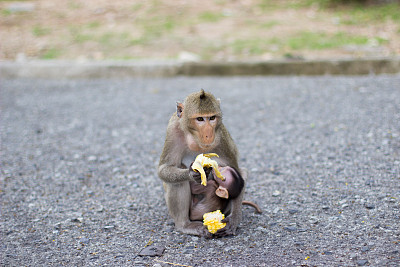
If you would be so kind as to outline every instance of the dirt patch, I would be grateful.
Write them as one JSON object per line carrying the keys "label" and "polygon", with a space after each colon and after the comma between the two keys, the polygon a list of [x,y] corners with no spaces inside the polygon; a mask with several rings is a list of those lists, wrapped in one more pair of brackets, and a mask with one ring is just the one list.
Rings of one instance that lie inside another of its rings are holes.
{"label": "dirt patch", "polygon": [[[379,56],[400,55],[400,18],[395,16],[391,9],[399,8],[398,3],[376,7],[361,7],[328,8],[318,4],[318,1],[264,1],[260,0],[212,1],[202,1],[201,6],[197,0],[163,0],[143,1],[117,0],[112,1],[98,0],[79,1],[75,0],[61,1],[37,0],[20,2],[10,1],[0,1],[0,39],[0,59],[13,60],[22,58],[89,60],[150,58],[160,59],[183,58],[206,60],[249,60],[286,58],[317,58]],[[27,10],[15,9],[21,3]]]}

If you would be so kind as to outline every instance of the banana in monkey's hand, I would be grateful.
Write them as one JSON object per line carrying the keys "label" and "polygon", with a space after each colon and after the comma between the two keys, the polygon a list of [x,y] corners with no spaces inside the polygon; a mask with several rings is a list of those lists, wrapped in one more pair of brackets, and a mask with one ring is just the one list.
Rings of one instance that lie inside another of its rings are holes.
{"label": "banana in monkey's hand", "polygon": [[211,159],[211,157],[220,157],[215,153],[208,153],[206,154],[199,154],[196,158],[192,165],[192,169],[195,171],[200,172],[201,176],[201,184],[205,186],[207,185],[207,178],[204,169],[204,167],[212,167],[214,170],[217,177],[224,181],[225,179],[220,172],[218,168],[218,163],[214,160]]}
{"label": "banana in monkey's hand", "polygon": [[226,223],[222,223],[221,220],[223,220],[225,218],[224,214],[222,214],[220,210],[217,210],[213,212],[205,213],[203,216],[203,224],[207,226],[208,231],[213,234],[217,232],[217,230],[224,228],[226,225]]}

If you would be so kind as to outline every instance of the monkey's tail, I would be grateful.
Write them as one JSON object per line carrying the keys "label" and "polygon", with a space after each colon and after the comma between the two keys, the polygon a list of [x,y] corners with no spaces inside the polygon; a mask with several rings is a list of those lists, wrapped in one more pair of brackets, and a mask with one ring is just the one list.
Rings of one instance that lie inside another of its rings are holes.
{"label": "monkey's tail", "polygon": [[262,212],[260,208],[256,203],[249,201],[243,200],[242,203],[244,205],[248,205],[254,207],[256,211],[256,213],[261,214]]}

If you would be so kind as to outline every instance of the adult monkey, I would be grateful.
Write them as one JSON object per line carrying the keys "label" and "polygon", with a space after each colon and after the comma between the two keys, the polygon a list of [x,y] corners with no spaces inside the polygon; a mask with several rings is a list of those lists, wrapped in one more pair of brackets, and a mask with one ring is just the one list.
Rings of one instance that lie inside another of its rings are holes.
{"label": "adult monkey", "polygon": [[[191,169],[191,164],[199,153],[217,153],[220,157],[216,159],[220,167],[229,166],[238,171],[238,150],[229,133],[222,122],[222,113],[220,107],[220,102],[212,94],[202,91],[193,93],[188,96],[183,103],[177,103],[177,112],[173,114],[168,123],[165,144],[160,159],[158,170],[158,175],[162,179],[165,192],[165,197],[169,212],[175,223],[176,229],[184,233],[203,236],[210,237],[211,235],[201,221],[192,221],[188,218],[192,200],[192,195],[190,187],[190,181],[200,181],[200,174]],[[244,188],[237,198],[231,199],[223,211],[226,217],[224,221],[228,224],[223,228],[217,231],[214,235],[219,236],[234,235],[241,219],[242,211],[241,211]],[[247,173],[241,170],[238,174],[244,181],[247,177]]]}

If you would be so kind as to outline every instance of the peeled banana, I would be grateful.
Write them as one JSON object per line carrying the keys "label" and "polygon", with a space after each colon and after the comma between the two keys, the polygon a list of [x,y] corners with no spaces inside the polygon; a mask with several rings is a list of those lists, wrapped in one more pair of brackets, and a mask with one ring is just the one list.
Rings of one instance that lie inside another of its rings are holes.
{"label": "peeled banana", "polygon": [[208,231],[213,234],[218,230],[224,228],[226,225],[226,223],[222,223],[221,220],[223,220],[225,218],[224,214],[222,214],[220,210],[217,210],[213,212],[205,213],[203,216],[203,224],[207,226]]}
{"label": "peeled banana", "polygon": [[216,176],[222,180],[225,180],[224,176],[221,174],[218,168],[218,163],[214,160],[211,159],[211,157],[220,157],[215,153],[208,153],[206,154],[199,154],[192,165],[192,169],[195,171],[200,172],[201,176],[201,184],[205,186],[207,185],[207,178],[204,169],[204,167],[211,167],[214,169]]}

